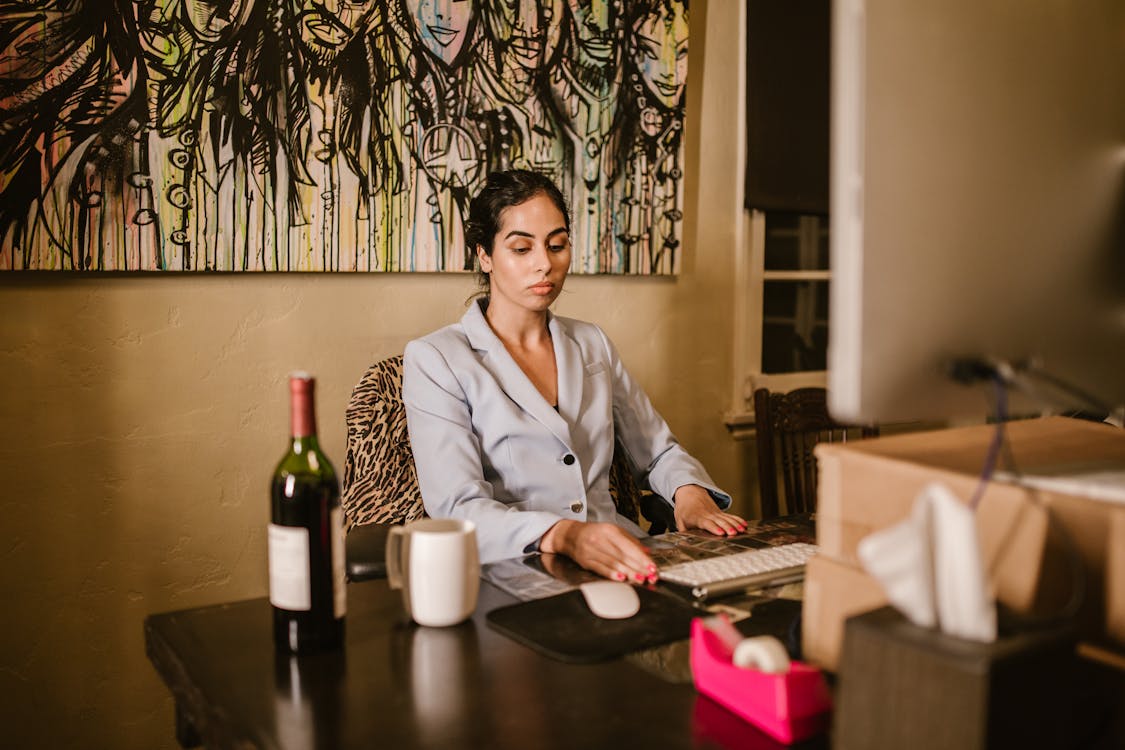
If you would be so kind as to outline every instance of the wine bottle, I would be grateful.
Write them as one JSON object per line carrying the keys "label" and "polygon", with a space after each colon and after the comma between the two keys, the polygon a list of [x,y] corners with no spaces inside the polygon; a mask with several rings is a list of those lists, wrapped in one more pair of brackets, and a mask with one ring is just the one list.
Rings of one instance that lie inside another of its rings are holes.
{"label": "wine bottle", "polygon": [[305,372],[290,374],[291,445],[274,472],[271,490],[271,521],[268,532],[270,599],[273,610],[274,639],[277,652],[297,654],[340,648],[343,644],[346,606],[343,517],[336,473],[317,441],[314,406],[315,379]]}

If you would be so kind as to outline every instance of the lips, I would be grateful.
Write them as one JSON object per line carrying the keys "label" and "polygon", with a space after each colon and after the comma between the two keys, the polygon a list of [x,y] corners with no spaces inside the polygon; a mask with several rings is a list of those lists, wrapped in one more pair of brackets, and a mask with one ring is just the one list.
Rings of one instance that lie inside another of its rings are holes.
{"label": "lips", "polygon": [[526,61],[534,61],[541,53],[543,46],[541,41],[532,37],[526,36],[513,36],[510,41],[510,49],[516,56]]}
{"label": "lips", "polygon": [[447,47],[453,42],[460,32],[456,29],[452,29],[435,25],[429,25],[426,27],[437,43],[443,47]]}
{"label": "lips", "polygon": [[530,291],[535,294],[542,295],[550,294],[555,288],[555,284],[552,282],[544,281],[531,286]]}
{"label": "lips", "polygon": [[665,96],[672,97],[676,95],[679,89],[677,82],[669,83],[657,80],[658,81],[654,81],[654,85],[657,90]]}
{"label": "lips", "polygon": [[582,47],[590,57],[602,61],[607,61],[612,57],[614,46],[612,40],[594,39],[580,43]]}

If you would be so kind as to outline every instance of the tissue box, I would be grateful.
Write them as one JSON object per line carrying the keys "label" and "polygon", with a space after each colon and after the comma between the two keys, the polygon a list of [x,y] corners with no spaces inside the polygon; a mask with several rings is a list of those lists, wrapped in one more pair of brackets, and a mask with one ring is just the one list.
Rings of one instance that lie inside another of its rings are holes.
{"label": "tissue box", "polygon": [[[1000,481],[992,481],[978,507],[978,525],[984,558],[999,601],[1019,612],[1058,612],[1071,593],[1071,558],[1057,532],[1048,532],[1048,511],[1076,544],[1087,581],[1086,601],[1080,616],[1081,636],[1121,652],[1125,649],[1125,516],[1125,504],[1090,499],[1065,491],[1035,491]],[[987,425],[914,433],[815,448],[820,475],[816,535],[821,554],[858,569],[856,546],[866,534],[899,522],[910,513],[918,491],[931,481],[943,482],[966,502],[974,493],[996,427]],[[1024,474],[1047,473],[1068,467],[1125,467],[1125,430],[1099,423],[1062,417],[1015,421],[1006,425],[1007,438],[1018,469]],[[864,587],[853,584],[834,596],[844,599],[827,606],[815,599],[823,593],[806,591],[806,609],[842,612],[865,600]],[[842,617],[824,624],[838,633],[820,638],[837,639],[844,622]]]}
{"label": "tissue box", "polygon": [[842,646],[844,623],[849,617],[886,606],[887,599],[880,584],[860,569],[822,555],[817,555],[808,561],[805,575],[802,617],[802,655],[804,659],[831,671],[836,671]]}
{"label": "tissue box", "polygon": [[833,729],[834,746],[848,750],[895,748],[922,750],[1005,748],[1070,748],[1080,739],[1073,716],[1076,667],[1074,631],[1065,627],[1045,628],[1001,638],[988,644],[958,639],[914,625],[889,606],[847,620],[840,680],[837,686],[838,710]]}

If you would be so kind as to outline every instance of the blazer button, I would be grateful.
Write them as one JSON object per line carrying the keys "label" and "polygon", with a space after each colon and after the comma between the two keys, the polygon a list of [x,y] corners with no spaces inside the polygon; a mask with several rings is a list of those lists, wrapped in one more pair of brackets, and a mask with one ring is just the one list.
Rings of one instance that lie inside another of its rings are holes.
{"label": "blazer button", "polygon": [[566,454],[562,460],[565,465],[569,466],[574,464],[576,460],[573,454]]}
{"label": "blazer button", "polygon": [[579,513],[583,510],[583,505],[582,501],[576,500],[571,504],[570,508],[573,513]]}

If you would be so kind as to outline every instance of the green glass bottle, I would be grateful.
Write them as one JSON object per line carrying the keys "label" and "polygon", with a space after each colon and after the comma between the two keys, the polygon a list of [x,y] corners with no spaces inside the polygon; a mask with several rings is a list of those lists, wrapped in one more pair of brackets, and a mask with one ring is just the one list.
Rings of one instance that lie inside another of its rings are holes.
{"label": "green glass bottle", "polygon": [[340,648],[343,644],[346,606],[343,516],[336,473],[317,441],[314,404],[315,379],[305,372],[290,374],[291,445],[274,472],[271,490],[271,520],[268,531],[270,598],[273,609],[274,639],[277,652],[299,654]]}

